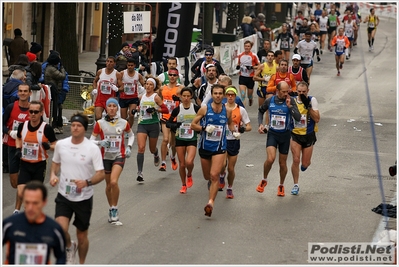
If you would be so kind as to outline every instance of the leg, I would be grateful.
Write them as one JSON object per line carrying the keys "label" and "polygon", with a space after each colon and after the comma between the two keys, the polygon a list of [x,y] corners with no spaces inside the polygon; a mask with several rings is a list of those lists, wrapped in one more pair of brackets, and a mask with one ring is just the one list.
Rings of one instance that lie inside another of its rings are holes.
{"label": "leg", "polygon": [[313,67],[313,65],[308,67],[307,66],[306,71],[308,76],[309,82],[310,85],[310,79]]}
{"label": "leg", "polygon": [[134,116],[131,112],[133,111],[131,110],[136,110],[137,106],[137,104],[129,104],[129,111],[128,122],[131,128],[133,126],[134,122]]}
{"label": "leg", "polygon": [[190,176],[192,175],[192,173],[194,166],[194,161],[196,154],[196,147],[194,146],[188,146],[186,149],[186,157],[185,162],[187,170],[187,175]]}
{"label": "leg", "polygon": [[311,163],[311,159],[313,150],[313,145],[309,147],[307,147],[302,149],[302,163],[301,163],[304,168],[308,168],[309,167]]}
{"label": "leg", "polygon": [[108,201],[110,206],[117,206],[119,197],[120,189],[119,191],[118,181],[121,173],[123,169],[122,168],[119,164],[115,164],[112,166],[112,170],[108,181],[107,180],[106,189]]}
{"label": "leg", "polygon": [[225,158],[225,154],[216,154],[218,155],[213,155],[211,160],[210,163],[210,174],[211,184],[209,192],[209,199],[208,204],[210,204],[214,207],[214,202],[218,191],[219,189],[219,176],[222,170],[222,166],[224,166]]}
{"label": "leg", "polygon": [[339,74],[340,71],[339,70],[339,56],[337,55],[335,55],[336,67],[336,68]]}
{"label": "leg", "polygon": [[290,142],[292,155],[293,160],[291,168],[294,184],[298,184],[299,178],[299,167],[301,152],[302,148],[301,145],[296,142],[292,140],[291,139],[291,144]]}
{"label": "leg", "polygon": [[64,232],[66,239],[66,247],[70,247],[71,245],[71,238],[68,230],[69,228],[70,219],[68,217],[60,216],[58,217],[56,217],[55,220],[62,228]]}
{"label": "leg", "polygon": [[104,110],[104,108],[100,106],[96,106],[95,109],[95,119],[96,121],[101,119],[102,118],[102,114]]}
{"label": "leg", "polygon": [[246,87],[245,85],[241,85],[240,83],[239,88],[240,92],[242,101],[245,102],[246,91]]}
{"label": "leg", "polygon": [[167,146],[169,142],[170,129],[166,127],[166,125],[165,123],[161,123],[163,137],[161,145],[161,159],[163,164],[166,161],[167,149],[168,151]]}
{"label": "leg", "polygon": [[[138,134],[137,132],[137,136],[136,138],[138,147],[137,158],[137,162],[138,172],[141,173],[142,173],[143,169],[144,157],[145,147],[147,136],[147,134],[139,132]],[[150,139],[151,141],[151,138]]]}
{"label": "leg", "polygon": [[186,185],[186,159],[185,161],[186,155],[186,146],[178,146],[180,147],[176,147],[177,156],[179,161],[179,172],[182,183],[182,185]]}
{"label": "leg", "polygon": [[239,155],[231,156],[227,154],[228,162],[228,167],[227,165],[228,173],[227,177],[228,183],[228,187],[232,187],[234,182],[235,174],[235,166]]}
{"label": "leg", "polygon": [[169,145],[171,149],[173,159],[174,157],[175,159],[176,153],[176,145],[175,147],[176,142],[175,133],[170,131],[169,138]]}
{"label": "leg", "polygon": [[88,230],[82,231],[81,231],[77,229],[78,248],[79,258],[79,262],[80,264],[84,264],[85,263],[85,259],[87,255],[89,247],[88,232]]}
{"label": "leg", "polygon": [[276,154],[276,147],[272,146],[268,146],[266,149],[266,151],[267,157],[265,163],[264,161],[263,174],[263,178],[266,179],[270,171],[275,160]]}
{"label": "leg", "polygon": [[287,174],[287,160],[288,154],[283,154],[279,153],[279,157],[280,175],[280,184],[284,184],[285,178]]}
{"label": "leg", "polygon": [[121,108],[120,110],[121,118],[125,119],[126,120],[128,116],[127,117],[128,108],[127,107],[125,108]]}
{"label": "leg", "polygon": [[258,96],[258,106],[261,107],[261,106],[265,100],[266,99]]}

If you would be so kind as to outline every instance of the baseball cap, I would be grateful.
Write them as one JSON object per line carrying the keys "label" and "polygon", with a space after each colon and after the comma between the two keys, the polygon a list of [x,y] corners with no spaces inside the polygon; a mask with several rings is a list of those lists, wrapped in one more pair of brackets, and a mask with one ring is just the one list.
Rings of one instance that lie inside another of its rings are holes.
{"label": "baseball cap", "polygon": [[301,60],[301,56],[298,54],[294,54],[292,58],[292,60],[297,59],[297,60]]}

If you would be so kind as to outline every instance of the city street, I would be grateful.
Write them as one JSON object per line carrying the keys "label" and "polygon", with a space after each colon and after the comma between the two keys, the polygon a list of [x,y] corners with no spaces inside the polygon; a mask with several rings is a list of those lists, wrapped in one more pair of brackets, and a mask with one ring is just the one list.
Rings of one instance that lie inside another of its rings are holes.
{"label": "city street", "polygon": [[[85,264],[266,264],[308,264],[308,242],[371,242],[383,217],[370,210],[382,202],[379,185],[373,139],[377,141],[384,195],[389,204],[396,196],[396,178],[389,175],[388,168],[395,163],[397,148],[397,53],[396,20],[381,18],[372,52],[368,52],[366,24],[362,24],[359,31],[358,45],[354,47],[350,60],[345,61],[340,77],[336,77],[334,54],[325,49],[321,62],[315,62],[311,78],[310,93],[318,99],[321,116],[311,166],[304,172],[300,172],[300,192],[297,197],[290,194],[293,183],[290,167],[292,162],[291,151],[288,158],[289,169],[285,183],[286,197],[276,197],[279,181],[278,157],[269,175],[267,186],[263,194],[257,193],[256,188],[263,175],[263,164],[266,158],[266,136],[257,133],[257,100],[255,94],[254,105],[247,108],[251,121],[252,131],[242,135],[240,152],[236,168],[236,176],[234,186],[234,199],[226,199],[226,190],[218,193],[211,218],[204,216],[204,207],[208,201],[207,182],[203,179],[199,155],[195,156],[194,185],[183,195],[179,193],[181,182],[177,171],[173,171],[168,157],[166,172],[160,172],[153,164],[153,157],[146,146],[144,169],[144,183],[139,184],[136,180],[136,161],[137,145],[133,144],[132,157],[127,160],[119,182],[120,190],[119,209],[122,226],[114,226],[108,223],[108,205],[104,191],[105,181],[95,186],[94,205],[89,232],[90,247]],[[14,209],[15,189],[11,188],[7,174],[3,174],[3,218],[11,215]],[[49,189],[49,200],[45,210],[49,216],[54,217],[56,188],[51,188],[47,176],[45,182]],[[370,94],[372,113],[368,110],[367,88]],[[76,240],[75,228],[71,223],[70,230],[72,238]],[[238,76],[233,76],[233,84],[238,87]],[[59,138],[68,136],[69,131],[65,131]],[[375,137],[372,136],[371,125],[375,128]],[[157,141],[159,150],[162,137]],[[134,132],[138,128],[135,120]],[[89,126],[88,137],[92,130]],[[370,124],[371,117],[375,124]]]}

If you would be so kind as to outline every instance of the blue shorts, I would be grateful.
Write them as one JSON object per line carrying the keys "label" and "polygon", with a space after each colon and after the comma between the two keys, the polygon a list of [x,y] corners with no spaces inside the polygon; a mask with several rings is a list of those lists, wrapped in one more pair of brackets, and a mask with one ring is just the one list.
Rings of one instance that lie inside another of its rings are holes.
{"label": "blue shorts", "polygon": [[265,86],[261,86],[263,87],[258,87],[257,92],[258,97],[262,98],[266,98],[267,93],[266,89],[267,87]]}
{"label": "blue shorts", "polygon": [[344,54],[344,52],[335,52],[337,51],[334,52],[336,56],[340,56]]}
{"label": "blue shorts", "polygon": [[290,145],[291,133],[291,131],[287,130],[286,132],[278,133],[271,130],[269,130],[267,136],[266,144],[266,148],[270,146],[278,147],[279,153],[282,154],[288,154]]}
{"label": "blue shorts", "polygon": [[240,148],[240,140],[227,140],[227,149],[226,149],[229,156],[234,156],[238,155]]}

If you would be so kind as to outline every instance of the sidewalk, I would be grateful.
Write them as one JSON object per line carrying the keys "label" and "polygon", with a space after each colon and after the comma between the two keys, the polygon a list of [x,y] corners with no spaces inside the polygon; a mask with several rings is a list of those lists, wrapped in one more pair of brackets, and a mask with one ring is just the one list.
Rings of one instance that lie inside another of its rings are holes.
{"label": "sidewalk", "polygon": [[99,58],[100,53],[99,51],[97,52],[84,52],[80,54],[79,55],[79,70],[82,70],[90,72],[96,73],[97,67],[97,65],[95,64],[98,58]]}

